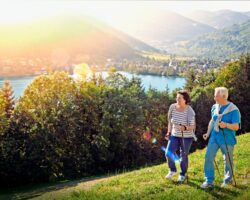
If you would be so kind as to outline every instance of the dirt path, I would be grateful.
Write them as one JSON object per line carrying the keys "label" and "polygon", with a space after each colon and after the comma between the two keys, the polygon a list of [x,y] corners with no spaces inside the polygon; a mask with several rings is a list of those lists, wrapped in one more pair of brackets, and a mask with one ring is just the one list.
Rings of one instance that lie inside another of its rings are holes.
{"label": "dirt path", "polygon": [[83,190],[87,190],[89,189],[98,183],[111,178],[112,177],[105,176],[107,177],[93,178],[83,179],[75,181],[70,181],[65,183],[61,183],[54,185],[48,186],[44,186],[36,189],[30,190],[25,191],[27,192],[17,191],[12,191],[12,192],[8,194],[0,195],[0,200],[12,200],[16,199],[20,200],[33,199],[54,199],[57,197],[65,195],[63,194],[68,194],[74,191]]}

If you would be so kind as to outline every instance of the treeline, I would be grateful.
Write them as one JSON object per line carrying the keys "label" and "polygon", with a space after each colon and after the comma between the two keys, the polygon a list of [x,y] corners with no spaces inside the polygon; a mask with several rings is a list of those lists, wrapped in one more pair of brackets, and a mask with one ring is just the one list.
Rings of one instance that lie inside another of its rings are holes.
{"label": "treeline", "polygon": [[191,70],[187,76],[187,80],[185,88],[190,92],[192,100],[192,105],[196,113],[196,120],[197,126],[196,133],[199,139],[197,143],[197,148],[203,148],[205,144],[202,138],[202,134],[206,132],[207,124],[211,117],[211,107],[214,103],[214,88],[221,86],[226,86],[229,90],[229,100],[236,104],[240,110],[242,119],[241,128],[237,133],[238,134],[245,133],[250,131],[250,123],[249,119],[250,109],[250,55],[248,52],[247,54],[241,55],[239,61],[229,63],[222,67],[219,71],[215,72],[207,72],[203,74],[197,74]]}
{"label": "treeline", "polygon": [[124,62],[120,64],[119,63],[112,65],[119,71],[126,71],[132,73],[140,74],[145,75],[171,76],[184,76],[184,78],[190,69],[191,69],[199,73],[200,72],[206,72],[211,71],[215,68],[219,67],[221,63],[217,61],[209,60],[179,60],[175,59],[171,60],[170,59],[166,60],[157,60],[153,58],[151,59],[148,58],[148,62],[142,61],[134,61],[136,62],[130,61]]}
{"label": "treeline", "polygon": [[[1,131],[0,136],[0,183],[2,187],[32,183],[43,182],[87,176],[97,174],[138,167],[147,164],[158,163],[164,161],[164,155],[160,150],[161,145],[166,145],[163,139],[166,132],[167,121],[166,114],[171,101],[168,91],[159,93],[151,88],[147,93],[143,89],[140,80],[136,78],[129,80],[119,74],[114,73],[104,80],[100,77],[94,77],[89,81],[80,80],[75,81],[64,72],[57,72],[51,75],[38,77],[28,86],[23,95],[15,105],[10,86],[7,81],[2,90],[0,98]],[[143,133],[148,130],[158,143],[143,139]]]}
{"label": "treeline", "polygon": [[[0,92],[0,183],[1,187],[15,186],[25,184],[45,182],[101,174],[118,170],[137,168],[146,164],[153,164],[165,161],[164,154],[161,150],[162,145],[167,146],[164,140],[167,124],[167,114],[169,105],[175,101],[175,91],[170,94],[168,90],[161,92],[151,89],[144,91],[140,79],[136,78],[128,79],[118,73],[111,73],[105,80],[100,77],[93,76],[91,80],[79,79],[75,81],[65,72],[57,72],[49,75],[37,77],[26,89],[23,96],[15,103],[12,90],[10,85],[7,81]],[[242,116],[242,133],[250,130],[249,114],[250,110],[249,100],[250,96],[250,54],[241,57],[240,61],[227,64],[218,72],[198,75],[190,70],[187,79],[186,89],[190,91],[193,107],[196,112],[197,126],[196,133],[199,138],[198,142],[193,143],[192,150],[205,147],[205,143],[201,135],[206,131],[207,124],[210,119],[210,109],[213,103],[213,96],[214,88],[218,86],[225,86],[229,88],[231,100],[240,108]]]}

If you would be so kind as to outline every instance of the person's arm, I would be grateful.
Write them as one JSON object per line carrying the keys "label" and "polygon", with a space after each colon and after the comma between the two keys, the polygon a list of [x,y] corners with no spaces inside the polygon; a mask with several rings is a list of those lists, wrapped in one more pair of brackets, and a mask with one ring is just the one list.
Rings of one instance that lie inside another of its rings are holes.
{"label": "person's arm", "polygon": [[231,130],[236,131],[239,129],[239,123],[234,123],[232,124],[224,122],[220,122],[219,124],[220,128],[227,128]]}
{"label": "person's arm", "polygon": [[204,134],[203,135],[203,139],[206,140],[208,139],[213,129],[214,124],[212,123],[214,123],[213,120],[213,114],[216,108],[216,104],[212,106],[211,111],[211,119],[208,124],[207,132]]}
{"label": "person's arm", "polygon": [[212,118],[209,122],[208,126],[207,131],[203,136],[204,140],[207,140],[207,137],[208,139],[212,131],[213,127],[213,122]]}
{"label": "person's arm", "polygon": [[239,124],[237,123],[232,124],[228,123],[226,123],[226,128],[230,129],[234,131],[240,130],[239,129]]}
{"label": "person's arm", "polygon": [[193,131],[195,128],[195,113],[193,109],[192,110],[191,106],[189,106],[188,115],[188,119],[187,117],[188,121],[188,125],[183,127],[185,128],[181,130],[184,131]]}
{"label": "person's arm", "polygon": [[165,136],[165,139],[168,140],[171,134],[172,130],[172,126],[171,122],[168,122],[168,127],[167,132]]}
{"label": "person's arm", "polygon": [[172,123],[170,122],[171,118],[171,114],[173,109],[174,104],[170,105],[168,113],[168,125],[167,132],[165,136],[165,139],[168,140],[171,134],[172,130]]}
{"label": "person's arm", "polygon": [[211,133],[213,128],[213,123],[212,125],[213,121],[212,118],[209,122],[207,130],[208,137],[209,137]]}
{"label": "person's arm", "polygon": [[168,124],[168,131],[166,132],[171,133],[172,131],[172,125],[169,121]]}
{"label": "person's arm", "polygon": [[240,114],[238,110],[234,110],[233,112],[232,110],[232,119],[231,123],[229,123],[221,121],[219,124],[220,128],[225,128],[235,131],[239,130],[240,127],[239,126],[241,120],[240,119]]}

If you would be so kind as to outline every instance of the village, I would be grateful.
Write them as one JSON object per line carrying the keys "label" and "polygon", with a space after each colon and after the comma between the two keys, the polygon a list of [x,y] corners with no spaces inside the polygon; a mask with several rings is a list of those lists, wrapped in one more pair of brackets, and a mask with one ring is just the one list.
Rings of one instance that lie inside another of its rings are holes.
{"label": "village", "polygon": [[[145,58],[133,60],[124,59],[120,60],[116,60],[109,57],[106,61],[97,63],[93,61],[86,62],[89,66],[91,70],[98,72],[99,71],[107,71],[111,67],[115,68],[118,71],[125,71],[133,73],[142,74],[156,75],[163,76],[184,76],[186,72],[192,69],[198,72],[203,72],[208,70],[217,68],[222,65],[229,61],[216,61],[204,59],[180,60],[173,58],[166,60],[158,60],[149,58]],[[14,59],[0,59],[0,77],[34,76],[38,75],[47,74],[54,71],[65,71],[69,73],[69,74],[73,74],[74,66],[78,64],[85,63],[84,61],[76,63],[68,61],[67,63],[63,65],[59,63],[52,62],[51,60],[42,58],[31,59],[19,58]]]}

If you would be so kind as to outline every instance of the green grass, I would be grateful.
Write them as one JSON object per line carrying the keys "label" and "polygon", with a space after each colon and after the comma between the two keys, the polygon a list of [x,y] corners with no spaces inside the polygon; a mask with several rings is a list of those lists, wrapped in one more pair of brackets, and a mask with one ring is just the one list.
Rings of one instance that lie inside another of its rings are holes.
{"label": "green grass", "polygon": [[[231,186],[224,188],[219,188],[223,177],[219,177],[217,170],[216,173],[215,187],[208,190],[202,190],[199,185],[204,181],[203,168],[205,150],[199,150],[189,156],[190,161],[190,165],[188,173],[189,177],[189,182],[181,185],[176,184],[177,175],[172,182],[164,179],[165,176],[168,171],[166,163],[151,167],[147,167],[137,170],[117,175],[98,178],[94,178],[93,180],[84,180],[71,181],[54,185],[41,186],[40,188],[18,191],[20,192],[13,192],[0,197],[5,197],[5,199],[27,199],[31,198],[38,199],[61,199],[65,200],[86,199],[103,199],[120,199],[126,200],[147,199],[201,199],[241,199],[239,200],[250,199],[250,169],[249,165],[250,151],[250,134],[247,134],[238,136],[238,143],[235,147],[234,155],[235,169],[234,167],[237,183],[237,187]],[[218,153],[216,159],[219,166],[221,176],[223,171],[223,159],[220,151]],[[177,165],[179,170],[178,162]]]}
{"label": "green grass", "polygon": [[[146,57],[150,59],[155,59],[156,61],[160,61],[164,62],[165,61],[169,61],[171,57],[169,54],[156,53],[150,52],[143,52],[142,55],[144,57]],[[178,61],[188,60],[192,60],[194,58],[185,56],[180,56],[176,55],[175,58]]]}

